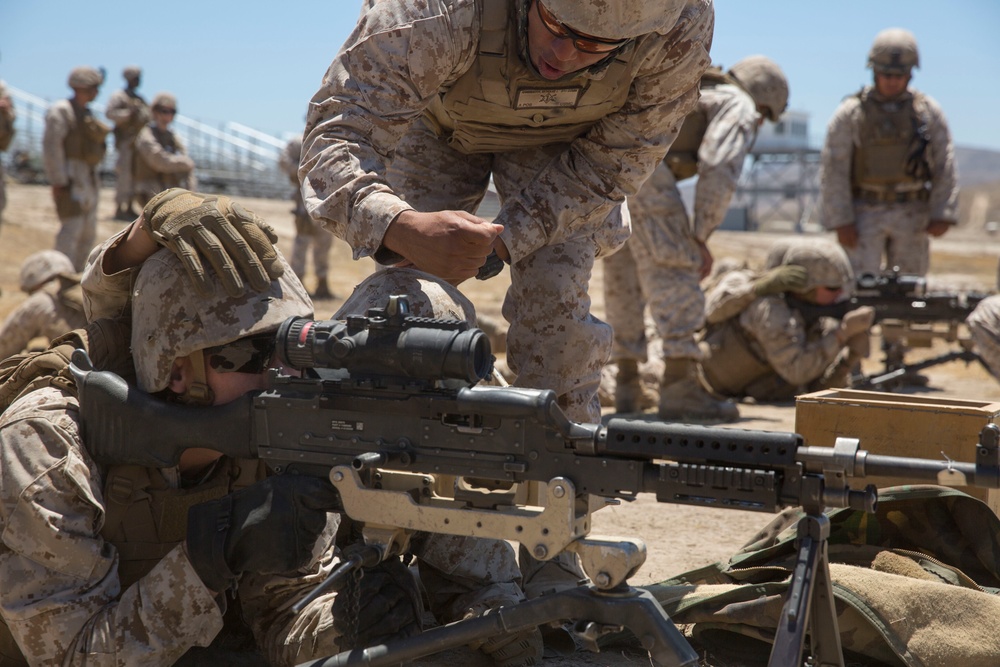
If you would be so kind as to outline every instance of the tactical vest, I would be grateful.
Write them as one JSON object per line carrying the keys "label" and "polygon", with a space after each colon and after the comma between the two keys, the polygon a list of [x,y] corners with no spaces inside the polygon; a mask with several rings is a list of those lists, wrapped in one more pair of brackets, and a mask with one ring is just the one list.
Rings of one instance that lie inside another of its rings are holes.
{"label": "tactical vest", "polygon": [[71,104],[75,117],[67,135],[64,140],[64,146],[65,156],[69,159],[78,159],[90,166],[95,166],[103,160],[106,152],[106,137],[111,129],[96,118],[89,108],[80,109]]}
{"label": "tactical vest", "polygon": [[[180,187],[186,185],[187,173],[166,173],[155,170],[145,159],[141,154],[137,154],[133,162],[134,178],[137,186],[141,186],[143,182],[155,182],[159,184],[156,192],[168,189],[172,187]],[[171,154],[179,154],[179,149],[176,136],[171,130],[162,130],[150,123],[149,128],[158,144],[167,152]]]}
{"label": "tactical vest", "polygon": [[131,465],[110,466],[104,477],[105,521],[100,533],[104,539],[114,545],[119,555],[118,571],[122,590],[141,578],[175,547],[186,539],[186,526],[188,511],[194,505],[219,498],[235,490],[244,488],[265,477],[266,471],[264,464],[259,460],[222,458],[207,479],[189,488],[172,488],[162,470]]}
{"label": "tactical vest", "polygon": [[727,396],[742,396],[747,386],[773,372],[770,366],[748,338],[738,323],[738,317],[734,317],[720,323],[709,325],[700,345],[708,348],[701,363],[706,379],[714,390]]}
{"label": "tactical vest", "polygon": [[134,91],[124,90],[129,98],[129,107],[131,114],[127,120],[116,125],[114,129],[114,134],[117,146],[131,143],[145,124],[150,121],[150,113],[149,108],[144,99]]}
{"label": "tactical vest", "polygon": [[[680,129],[665,158],[667,165],[678,181],[695,176],[698,172],[698,153],[708,125],[708,116],[699,104],[691,113],[686,116]],[[718,67],[712,67],[703,74],[700,83],[700,91],[724,84],[734,85],[744,89],[736,80]]]}
{"label": "tactical vest", "polygon": [[573,141],[602,118],[624,106],[632,81],[628,71],[633,49],[627,49],[617,55],[599,78],[591,78],[582,73],[567,80],[548,81],[533,73],[520,57],[516,1],[478,0],[482,10],[482,28],[478,54],[472,66],[447,90],[434,98],[423,116],[428,125],[454,149],[466,154],[499,152]]}
{"label": "tactical vest", "polygon": [[925,152],[927,144],[926,127],[929,117],[925,97],[915,90],[910,97],[898,101],[886,102],[875,99],[872,89],[867,88],[856,94],[860,101],[862,118],[859,135],[859,144],[855,147],[852,165],[852,187],[856,197],[868,196],[878,198],[879,193],[899,194],[914,193],[915,198],[925,191],[930,172]]}

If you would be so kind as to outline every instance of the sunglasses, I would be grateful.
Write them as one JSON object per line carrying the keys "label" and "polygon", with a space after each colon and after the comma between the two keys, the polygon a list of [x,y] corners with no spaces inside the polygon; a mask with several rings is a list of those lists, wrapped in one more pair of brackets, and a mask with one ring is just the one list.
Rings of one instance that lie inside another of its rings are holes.
{"label": "sunglasses", "polygon": [[156,112],[165,114],[172,115],[176,114],[176,109],[172,108],[161,107],[157,106],[159,107],[154,107],[153,111]]}
{"label": "sunglasses", "polygon": [[629,41],[628,39],[612,41],[602,39],[579,33],[569,28],[555,18],[548,9],[544,7],[540,0],[535,0],[536,10],[542,22],[548,31],[554,36],[561,39],[571,39],[575,48],[583,53],[598,54],[609,53],[621,47]]}
{"label": "sunglasses", "polygon": [[226,344],[204,348],[203,353],[207,364],[216,371],[222,373],[236,372],[243,373],[258,374],[270,367],[275,354],[276,344],[276,337],[274,333],[269,333],[245,337]]}

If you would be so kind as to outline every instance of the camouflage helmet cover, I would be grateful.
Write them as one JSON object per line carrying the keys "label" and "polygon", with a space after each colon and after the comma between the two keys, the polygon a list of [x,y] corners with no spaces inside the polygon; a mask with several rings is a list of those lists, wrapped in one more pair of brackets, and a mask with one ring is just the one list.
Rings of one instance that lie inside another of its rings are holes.
{"label": "camouflage helmet cover", "polygon": [[123,69],[122,74],[123,78],[129,81],[137,79],[141,77],[141,68],[137,66],[131,65],[133,66],[127,66]]}
{"label": "camouflage helmet cover", "polygon": [[910,31],[899,28],[889,28],[878,33],[873,41],[868,58],[867,66],[871,68],[878,73],[908,75],[913,67],[919,67],[919,57],[916,39]]}
{"label": "camouflage helmet cover", "polygon": [[176,98],[172,93],[166,92],[159,92],[153,97],[151,105],[154,108],[159,107],[177,110],[177,102]]}
{"label": "camouflage helmet cover", "polygon": [[773,60],[761,55],[754,55],[743,59],[732,66],[728,73],[734,78],[747,90],[767,119],[773,122],[778,119],[787,107],[789,95],[789,86],[787,78],[780,67]]}
{"label": "camouflage helmet cover", "polygon": [[476,320],[474,306],[457,288],[432,275],[410,268],[391,268],[375,273],[359,284],[334,316],[335,319],[342,319],[349,315],[363,315],[372,307],[384,308],[391,295],[407,295],[411,314],[418,317],[464,320],[474,325]]}
{"label": "camouflage helmet cover", "polygon": [[807,273],[807,283],[802,291],[808,291],[821,286],[851,289],[854,282],[854,276],[847,254],[838,243],[828,240],[812,239],[808,241],[799,241],[788,244],[780,261],[780,265],[798,265],[804,267]]}
{"label": "camouflage helmet cover", "polygon": [[271,282],[266,292],[256,293],[248,287],[240,296],[232,297],[227,294],[215,274],[211,274],[214,288],[212,295],[204,297],[198,295],[179,259],[167,249],[161,249],[144,262],[134,285],[131,344],[139,388],[150,393],[167,388],[174,360],[210,346],[225,344],[250,335],[275,331],[284,320],[291,316],[312,317],[313,305],[304,287],[279,252],[278,257],[284,268],[283,276]]}
{"label": "camouflage helmet cover", "polygon": [[70,74],[68,80],[68,86],[75,89],[82,88],[98,87],[103,84],[104,76],[102,72],[92,67],[86,66],[81,66],[73,69]]}
{"label": "camouflage helmet cover", "polygon": [[583,3],[578,0],[545,0],[544,5],[558,20],[573,30],[594,37],[611,40],[620,40],[633,38],[649,33],[666,33],[675,25],[686,3],[680,0],[591,0]]}
{"label": "camouflage helmet cover", "polygon": [[70,275],[75,273],[75,269],[70,259],[64,254],[55,250],[44,250],[32,254],[25,259],[20,268],[19,280],[20,288],[23,292],[31,293],[46,283],[60,275]]}

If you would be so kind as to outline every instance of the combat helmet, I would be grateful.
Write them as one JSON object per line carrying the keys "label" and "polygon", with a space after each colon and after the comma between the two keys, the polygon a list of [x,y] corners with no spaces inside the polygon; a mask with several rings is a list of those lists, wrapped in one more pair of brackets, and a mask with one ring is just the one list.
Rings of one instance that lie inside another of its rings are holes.
{"label": "combat helmet", "polygon": [[75,269],[70,259],[64,254],[55,250],[42,250],[27,257],[21,265],[19,277],[20,289],[27,293],[31,293],[61,275],[75,275]]}
{"label": "combat helmet", "polygon": [[796,265],[804,267],[807,273],[807,282],[802,291],[807,292],[820,286],[842,288],[848,291],[852,289],[854,281],[853,271],[846,253],[838,243],[828,240],[819,240],[813,239],[808,242],[793,242],[788,244],[780,260],[780,265]]}
{"label": "combat helmet", "polygon": [[349,315],[366,313],[369,308],[384,307],[392,295],[406,295],[412,316],[437,319],[463,320],[475,326],[476,318],[474,306],[457,288],[434,276],[415,269],[398,267],[383,270],[373,274],[359,284],[333,317],[339,320]]}
{"label": "combat helmet", "polygon": [[165,108],[177,110],[177,99],[172,93],[166,92],[158,92],[153,98],[151,104],[151,108]]}
{"label": "combat helmet", "polygon": [[877,73],[909,75],[912,68],[919,67],[919,57],[916,39],[910,31],[899,28],[889,28],[877,33],[870,50],[867,65]]}
{"label": "combat helmet", "polygon": [[601,2],[581,2],[577,0],[545,0],[544,5],[558,20],[574,30],[592,36],[610,40],[623,40],[654,32],[665,33],[676,23],[686,3],[680,0],[617,0]]}
{"label": "combat helmet", "polygon": [[754,55],[743,59],[732,66],[728,73],[750,94],[760,111],[769,120],[775,123],[787,107],[789,92],[789,85],[785,75],[777,63],[762,55]]}
{"label": "combat helmet", "polygon": [[68,86],[72,89],[98,87],[102,85],[104,80],[104,75],[102,71],[88,66],[80,66],[73,69],[70,74],[67,81]]}
{"label": "combat helmet", "polygon": [[208,272],[214,290],[207,298],[199,295],[177,256],[166,249],[161,249],[144,262],[136,280],[133,292],[131,344],[139,388],[150,393],[160,391],[168,386],[174,360],[212,346],[223,345],[248,336],[276,331],[280,324],[291,316],[312,317],[313,305],[307,292],[279,251],[278,259],[285,270],[280,278],[271,281],[266,291],[258,293],[247,287],[240,296],[232,297],[227,294],[216,274]]}

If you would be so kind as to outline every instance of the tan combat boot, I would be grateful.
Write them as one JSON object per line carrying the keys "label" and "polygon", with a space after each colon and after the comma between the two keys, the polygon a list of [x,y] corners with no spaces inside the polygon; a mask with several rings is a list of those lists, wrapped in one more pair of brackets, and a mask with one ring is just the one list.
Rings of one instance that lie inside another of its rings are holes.
{"label": "tan combat boot", "polygon": [[735,403],[730,400],[717,398],[707,391],[701,383],[697,361],[693,359],[676,359],[666,358],[664,372],[661,383],[658,416],[664,420],[693,419],[724,422],[738,420],[739,412]]}
{"label": "tan combat boot", "polygon": [[617,361],[618,367],[615,386],[615,412],[620,413],[631,413],[640,412],[656,404],[656,398],[652,391],[646,388],[641,379],[638,369],[638,362],[633,359],[621,359]]}

